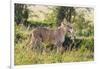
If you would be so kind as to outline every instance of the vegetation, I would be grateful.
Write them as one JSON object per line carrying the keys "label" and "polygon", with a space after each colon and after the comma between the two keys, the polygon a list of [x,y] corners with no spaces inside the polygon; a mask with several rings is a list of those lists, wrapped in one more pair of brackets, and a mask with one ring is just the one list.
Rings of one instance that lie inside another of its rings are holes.
{"label": "vegetation", "polygon": [[[85,8],[73,7],[55,6],[44,6],[24,4],[15,4],[15,39],[14,44],[15,42],[14,50],[15,48],[14,55],[14,61],[15,65],[33,64],[40,64],[53,63],[74,62],[89,61],[93,61],[94,59],[94,32],[93,15],[93,8]],[[65,17],[66,19],[66,20],[72,24],[74,31],[74,39],[71,39],[67,34],[66,36],[64,44],[65,47],[67,47],[67,50],[62,54],[57,53],[54,51],[50,51],[46,52],[44,51],[40,53],[38,52],[33,52],[33,51],[28,49],[28,46],[27,48],[23,48],[25,47],[28,40],[29,34],[34,28],[39,27],[49,27],[53,29],[60,25],[60,24]],[[42,11],[41,9],[42,7]]]}

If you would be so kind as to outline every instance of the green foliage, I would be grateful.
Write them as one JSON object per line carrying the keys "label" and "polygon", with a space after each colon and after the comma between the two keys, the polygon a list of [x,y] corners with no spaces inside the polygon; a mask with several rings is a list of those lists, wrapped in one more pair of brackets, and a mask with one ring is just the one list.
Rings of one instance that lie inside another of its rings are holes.
{"label": "green foliage", "polygon": [[[93,53],[94,55],[94,33],[93,16],[93,11],[92,13],[90,12],[94,10],[92,9],[91,8],[89,12],[87,8],[83,8],[67,7],[67,8],[62,6],[60,7],[52,7],[52,12],[47,14],[45,19],[43,20],[36,18],[39,20],[31,20],[33,19],[27,21],[27,20],[29,17],[27,16],[31,13],[27,13],[29,12],[27,11],[31,9],[27,9],[28,5],[20,4],[15,4],[15,36],[14,40],[15,44],[14,58],[15,65],[34,64],[52,63],[69,62],[75,62],[86,61],[90,61],[94,60]],[[54,48],[53,52],[50,48],[51,45],[46,44],[45,43],[43,47],[48,48],[48,52],[45,51],[45,50],[42,52],[34,52],[31,50],[29,50],[29,47],[24,48],[22,48],[26,46],[26,41],[29,39],[27,39],[30,32],[31,31],[36,27],[48,27],[52,28],[52,29],[56,27],[56,23],[61,23],[61,22],[63,19],[64,18],[68,19],[66,20],[73,23],[72,24],[74,32],[75,37],[84,37],[80,39],[79,38],[71,39],[66,39],[65,42],[65,46],[70,47],[71,44],[72,46],[72,50],[67,50],[62,54],[56,53],[56,49]],[[41,13],[45,13],[44,14],[46,13],[42,11]],[[39,16],[38,14],[35,16]],[[34,13],[33,11],[32,13]],[[75,42],[72,42],[73,41]]]}
{"label": "green foliage", "polygon": [[30,25],[30,27],[54,27],[55,25],[55,23],[54,22],[50,22],[46,21],[47,22],[43,21],[28,21],[28,25]]}
{"label": "green foliage", "polygon": [[21,42],[26,39],[27,39],[29,31],[27,31],[27,29],[22,25],[15,25],[15,43]]}
{"label": "green foliage", "polygon": [[52,23],[56,23],[56,15],[57,15],[55,11],[51,12],[53,13],[48,14],[46,19],[43,21],[49,23],[51,22]]}
{"label": "green foliage", "polygon": [[[93,18],[93,9],[89,9],[92,11],[88,11],[85,7],[84,9],[80,8],[76,8],[76,15],[73,19],[73,23],[74,31],[77,37],[78,36],[84,36],[89,37],[90,36],[94,36],[94,31]],[[92,13],[91,14],[91,12],[92,12]]]}
{"label": "green foliage", "polygon": [[91,37],[88,39],[82,39],[82,41],[80,45],[81,45],[81,50],[88,49],[86,50],[94,51],[94,41],[93,36],[91,39]]}

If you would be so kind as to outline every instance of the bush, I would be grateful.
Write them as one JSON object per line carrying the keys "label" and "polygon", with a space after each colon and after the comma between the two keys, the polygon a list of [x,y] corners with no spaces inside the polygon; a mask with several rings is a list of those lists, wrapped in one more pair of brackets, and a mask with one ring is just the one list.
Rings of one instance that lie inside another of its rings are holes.
{"label": "bush", "polygon": [[25,30],[27,30],[24,26],[20,25],[16,25],[15,28],[15,43],[22,42],[22,40],[28,39],[27,38],[29,32]]}
{"label": "bush", "polygon": [[94,51],[94,39],[92,38],[88,38],[90,39],[83,39],[80,45],[81,45],[81,49],[85,49],[89,50]]}

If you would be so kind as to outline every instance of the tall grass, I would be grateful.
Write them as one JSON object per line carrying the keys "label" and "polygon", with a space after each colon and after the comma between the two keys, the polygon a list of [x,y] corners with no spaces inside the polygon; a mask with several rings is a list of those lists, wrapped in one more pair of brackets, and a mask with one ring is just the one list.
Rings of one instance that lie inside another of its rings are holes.
{"label": "tall grass", "polygon": [[55,63],[68,62],[74,62],[89,61],[93,61],[93,52],[89,50],[86,49],[83,51],[80,49],[76,51],[77,50],[67,51],[62,54],[55,53],[49,52],[45,52],[41,53],[41,54],[37,52],[33,52],[32,50],[28,50],[28,52],[25,48],[24,50],[22,46],[24,45],[20,44],[17,44],[15,48],[15,65],[18,65],[22,64],[20,65],[31,64],[44,64],[49,63],[47,64],[51,63]]}
{"label": "tall grass", "polygon": [[15,57],[14,61],[15,65],[19,65],[34,64],[43,64],[58,63],[72,62],[76,62],[89,61],[93,61],[94,59],[94,51],[92,50],[93,48],[94,43],[93,39],[85,40],[83,39],[81,43],[76,45],[80,46],[79,47],[79,48],[78,50],[72,49],[71,51],[67,50],[62,54],[56,53],[57,52],[48,51],[50,52],[45,52],[45,51],[41,53],[35,52],[27,48],[23,48],[25,45],[27,41],[28,33],[30,33],[30,31],[26,28],[23,26],[16,26],[15,31],[15,43],[14,50],[15,48],[14,55],[14,59]]}

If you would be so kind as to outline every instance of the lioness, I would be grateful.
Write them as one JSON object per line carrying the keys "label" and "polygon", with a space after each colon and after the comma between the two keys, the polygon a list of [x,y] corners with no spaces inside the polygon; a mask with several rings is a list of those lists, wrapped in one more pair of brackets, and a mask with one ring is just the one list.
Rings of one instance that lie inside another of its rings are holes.
{"label": "lioness", "polygon": [[38,49],[38,50],[44,47],[41,47],[42,44],[45,44],[52,45],[57,48],[57,52],[63,51],[63,46],[62,45],[65,40],[65,37],[66,33],[72,33],[72,31],[73,31],[71,26],[69,25],[71,24],[67,24],[65,20],[66,19],[64,19],[60,26],[55,29],[48,28],[42,27],[35,28],[31,33],[30,36],[28,46],[30,46],[31,49]]}

